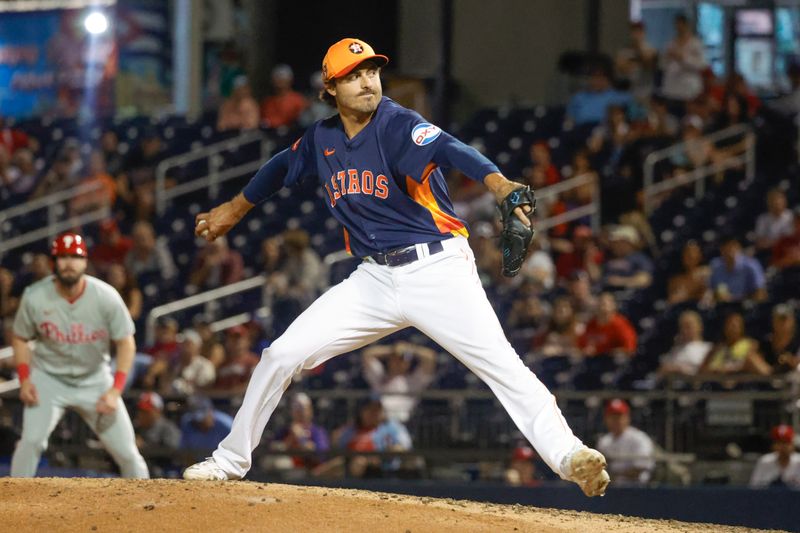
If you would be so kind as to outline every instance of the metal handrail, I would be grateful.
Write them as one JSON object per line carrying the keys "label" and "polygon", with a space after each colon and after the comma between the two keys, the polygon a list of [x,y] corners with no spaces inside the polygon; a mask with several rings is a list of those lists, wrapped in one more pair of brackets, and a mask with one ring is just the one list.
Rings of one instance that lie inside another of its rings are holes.
{"label": "metal handrail", "polygon": [[153,308],[148,314],[146,320],[146,343],[151,344],[154,342],[155,324],[160,317],[188,308],[213,301],[223,297],[253,289],[264,285],[267,280],[267,275],[260,274],[256,276],[228,285],[200,293],[187,297]]}
{"label": "metal handrail", "polygon": [[[157,165],[155,173],[156,185],[155,189],[156,209],[159,215],[163,214],[167,201],[179,195],[188,193],[208,186],[211,199],[217,197],[219,183],[237,177],[244,172],[251,171],[249,166],[254,163],[242,165],[236,168],[239,172],[230,172],[235,169],[229,169],[220,174],[220,169],[222,162],[220,154],[250,143],[259,142],[261,146],[259,164],[268,158],[274,148],[274,144],[262,131],[250,131],[242,134],[237,137],[218,142],[204,147],[198,150],[192,150],[186,153],[166,158]],[[200,160],[209,158],[209,173],[192,181],[182,184],[179,192],[168,193],[166,186],[166,174],[168,169]],[[247,170],[243,169],[247,165]]]}
{"label": "metal handrail", "polygon": [[705,193],[705,178],[720,171],[741,164],[745,164],[746,179],[750,182],[755,178],[755,137],[750,126],[745,124],[739,124],[715,132],[702,138],[713,143],[744,134],[747,147],[742,155],[733,155],[721,162],[697,168],[686,174],[655,184],[655,164],[681,152],[691,141],[683,141],[662,149],[651,152],[644,160],[644,178],[643,201],[645,214],[649,216],[653,209],[652,196],[691,183],[695,183],[695,198],[699,198]]}
{"label": "metal handrail", "polygon": [[66,200],[70,200],[76,196],[89,192],[102,187],[102,183],[95,181],[88,183],[83,183],[61,191],[57,191],[47,195],[4,210],[0,211],[0,222],[7,220],[21,214],[27,214],[34,210],[60,203]]}
{"label": "metal handrail", "polygon": [[[543,218],[536,221],[535,226],[538,231],[545,231],[562,224],[588,216],[591,216],[591,223],[593,231],[598,231],[600,227],[600,204],[599,183],[597,188],[595,189],[591,203],[586,205],[575,208],[555,216]],[[537,200],[540,200],[556,196],[562,193],[595,181],[595,175],[592,173],[585,173],[580,175],[540,189],[535,191]]]}
{"label": "metal handrail", "polygon": [[111,214],[111,210],[109,206],[105,206],[97,209],[63,221],[50,223],[46,226],[15,237],[7,240],[0,241],[0,256],[12,250],[40,240],[53,237],[57,234],[75,227],[109,218]]}

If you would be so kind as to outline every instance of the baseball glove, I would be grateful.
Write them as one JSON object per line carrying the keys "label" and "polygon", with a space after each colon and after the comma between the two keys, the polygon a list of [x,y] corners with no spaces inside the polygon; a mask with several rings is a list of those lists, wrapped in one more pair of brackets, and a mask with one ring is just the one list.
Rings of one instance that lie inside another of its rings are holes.
{"label": "baseball glove", "polygon": [[518,207],[527,205],[531,208],[527,215],[532,216],[535,210],[536,200],[533,191],[528,185],[510,192],[502,201],[499,206],[502,218],[503,228],[501,235],[500,242],[502,253],[502,274],[507,277],[512,277],[518,274],[526,257],[527,251],[534,234],[533,226],[526,226],[513,211]]}

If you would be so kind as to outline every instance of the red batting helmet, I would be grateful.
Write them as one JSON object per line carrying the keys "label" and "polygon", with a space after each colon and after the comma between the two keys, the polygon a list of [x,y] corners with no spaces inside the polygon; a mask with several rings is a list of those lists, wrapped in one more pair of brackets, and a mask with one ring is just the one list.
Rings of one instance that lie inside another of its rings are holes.
{"label": "red batting helmet", "polygon": [[51,255],[55,257],[60,256],[73,256],[88,257],[88,253],[85,241],[82,236],[76,233],[68,232],[58,236],[52,243],[51,251]]}

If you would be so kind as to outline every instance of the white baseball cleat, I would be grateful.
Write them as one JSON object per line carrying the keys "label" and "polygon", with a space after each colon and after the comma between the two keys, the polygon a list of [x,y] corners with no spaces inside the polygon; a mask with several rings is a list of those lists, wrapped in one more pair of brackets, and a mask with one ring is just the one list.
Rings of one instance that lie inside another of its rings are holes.
{"label": "white baseball cleat", "polygon": [[603,496],[610,481],[610,477],[605,469],[606,465],[605,457],[598,451],[584,446],[574,451],[564,459],[566,468],[565,473],[570,480],[574,482],[579,486],[586,496]]}
{"label": "white baseball cleat", "polygon": [[209,457],[205,460],[190,466],[183,472],[183,478],[187,480],[197,480],[220,481],[230,480],[235,478],[228,475],[214,460],[215,459]]}

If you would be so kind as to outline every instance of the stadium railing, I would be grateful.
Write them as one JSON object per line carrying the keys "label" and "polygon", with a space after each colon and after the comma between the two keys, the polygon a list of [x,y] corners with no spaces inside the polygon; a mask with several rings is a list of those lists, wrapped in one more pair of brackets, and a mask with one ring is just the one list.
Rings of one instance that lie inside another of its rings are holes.
{"label": "stadium railing", "polygon": [[750,127],[746,125],[735,125],[702,137],[708,141],[714,143],[743,137],[745,148],[741,154],[734,154],[716,163],[702,166],[665,180],[656,182],[656,166],[660,163],[669,159],[673,156],[680,154],[692,141],[677,143],[671,146],[652,152],[645,158],[644,167],[644,180],[643,201],[645,214],[649,216],[654,211],[656,202],[655,198],[659,195],[685,185],[695,184],[695,197],[700,198],[704,195],[706,178],[719,172],[744,165],[746,178],[750,183],[755,177],[756,164],[755,159],[755,135]]}
{"label": "stadium railing", "polygon": [[[186,153],[170,157],[160,162],[156,168],[156,184],[155,193],[157,214],[162,215],[166,209],[168,202],[176,197],[207,188],[211,199],[216,199],[221,183],[255,171],[268,159],[274,148],[274,143],[269,137],[260,131],[253,131],[241,135],[234,138],[212,144],[197,150],[192,150]],[[170,169],[187,165],[208,158],[208,174],[167,189],[167,175]],[[253,160],[221,171],[224,162],[223,153],[233,151],[252,143],[260,144],[259,157]]]}
{"label": "stadium railing", "polygon": [[[92,210],[77,216],[70,216],[61,220],[68,211],[67,203],[75,197],[95,191],[102,187],[102,183],[96,182],[81,184],[62,191],[58,191],[34,200],[0,211],[0,257],[9,252],[40,240],[54,237],[59,233],[73,227],[98,221],[107,218],[110,214],[110,207],[103,207]],[[27,221],[36,220],[30,214],[41,209],[47,209],[47,213],[45,225],[7,239],[7,233],[13,226],[12,220],[21,216],[25,216]]]}
{"label": "stadium railing", "polygon": [[591,217],[592,229],[597,232],[600,228],[600,218],[601,212],[599,186],[594,174],[585,174],[536,190],[537,202],[542,202],[585,185],[594,183],[595,187],[591,203],[571,209],[558,215],[537,220],[535,224],[537,231],[544,232],[556,226],[587,217]]}

